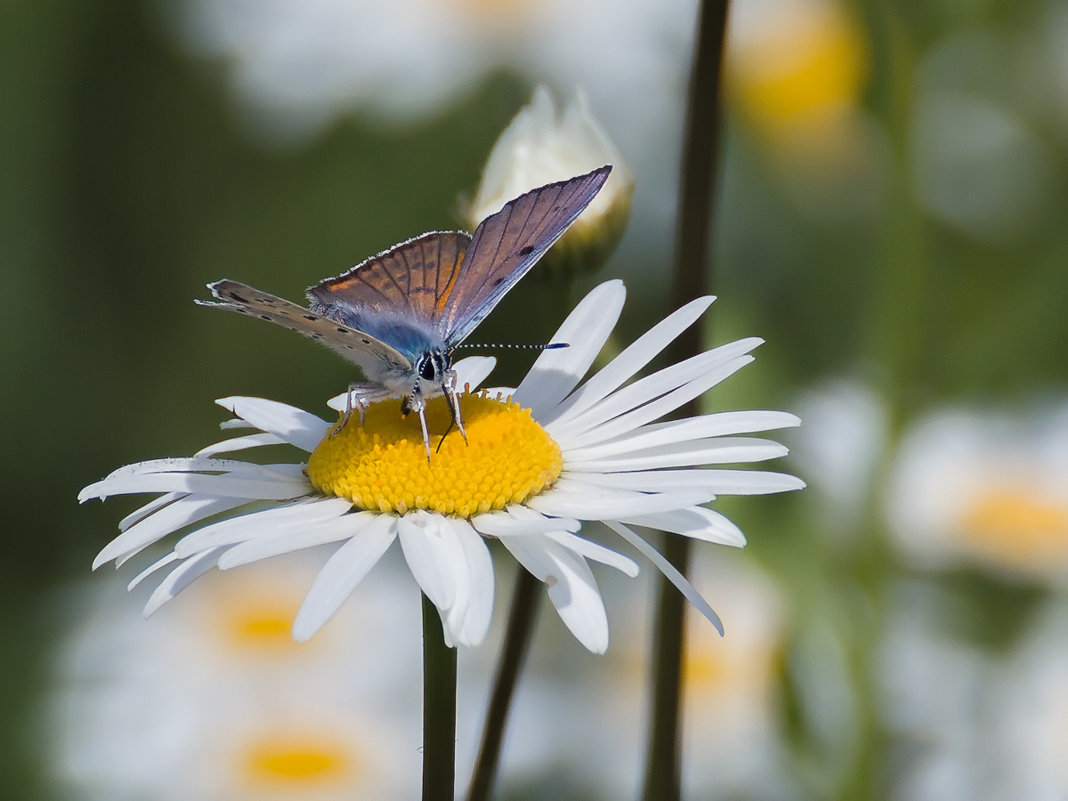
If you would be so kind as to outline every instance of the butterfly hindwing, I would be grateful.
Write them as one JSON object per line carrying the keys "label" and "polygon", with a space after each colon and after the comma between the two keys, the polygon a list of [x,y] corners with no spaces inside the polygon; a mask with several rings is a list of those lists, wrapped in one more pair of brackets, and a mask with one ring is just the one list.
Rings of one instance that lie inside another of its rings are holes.
{"label": "butterfly hindwing", "polygon": [[474,232],[458,277],[445,301],[443,311],[437,321],[439,337],[450,347],[460,343],[492,310],[513,285],[523,277],[537,261],[559,238],[592,200],[607,179],[611,166],[604,166],[587,174],[538,188],[507,203],[500,211],[484,220]]}
{"label": "butterfly hindwing", "polygon": [[224,279],[207,285],[212,294],[220,302],[196,301],[201,305],[230,310],[271,322],[290,329],[321,343],[362,368],[369,378],[376,381],[379,375],[394,370],[410,370],[411,364],[407,358],[394,348],[366,333],[284,299],[235,281]]}
{"label": "butterfly hindwing", "polygon": [[466,232],[431,232],[401,243],[335,277],[324,280],[307,290],[313,310],[357,328],[374,331],[378,318],[401,316],[415,324],[424,326],[428,332],[436,331],[437,322],[454,290],[471,237]]}

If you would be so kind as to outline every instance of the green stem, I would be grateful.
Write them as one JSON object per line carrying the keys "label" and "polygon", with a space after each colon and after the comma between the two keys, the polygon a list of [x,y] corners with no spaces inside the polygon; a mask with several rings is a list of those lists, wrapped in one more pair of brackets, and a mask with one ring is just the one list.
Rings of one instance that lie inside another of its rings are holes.
{"label": "green stem", "polygon": [[509,710],[515,687],[527,653],[533,630],[533,624],[537,609],[539,582],[529,573],[521,568],[517,575],[506,634],[485,721],[481,745],[468,795],[466,801],[489,801],[498,769],[500,753]]}
{"label": "green stem", "polygon": [[456,667],[456,651],[445,643],[440,617],[434,604],[423,594],[422,607],[424,650],[424,676],[423,711],[424,731],[422,801],[453,801],[455,778]]}
{"label": "green stem", "polygon": [[[717,177],[720,118],[720,74],[729,0],[702,0],[688,95],[688,106],[682,154],[675,265],[672,284],[672,309],[706,293],[710,284],[709,256],[711,249],[711,232]],[[649,744],[643,792],[643,801],[668,801],[681,798],[681,686],[685,604],[682,597],[662,575],[659,579],[657,618],[654,633]],[[679,361],[703,351],[703,331],[694,325],[676,340],[670,353],[671,361]],[[665,556],[685,575],[689,565],[690,547],[687,538],[667,536],[663,549]],[[693,416],[700,412],[696,399],[678,410],[679,416]]]}

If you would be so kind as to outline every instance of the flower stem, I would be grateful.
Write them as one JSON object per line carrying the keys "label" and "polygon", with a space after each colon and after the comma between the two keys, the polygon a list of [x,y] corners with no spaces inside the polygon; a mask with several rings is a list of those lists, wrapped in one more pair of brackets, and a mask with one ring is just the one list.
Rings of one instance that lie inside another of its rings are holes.
{"label": "flower stem", "polygon": [[533,575],[524,570],[519,570],[516,578],[507,630],[487,711],[480,748],[466,801],[489,801],[497,772],[502,742],[510,706],[519,674],[525,660],[531,638],[539,597],[537,590],[539,583]]}
{"label": "flower stem", "polygon": [[[720,76],[729,0],[703,0],[700,8],[694,56],[688,94],[688,104],[681,165],[680,194],[676,235],[676,261],[672,284],[672,309],[706,293],[711,282],[709,269],[710,237],[716,187],[720,117]],[[681,798],[681,687],[685,604],[684,599],[662,575],[659,579],[657,620],[654,633],[649,744],[643,792],[643,801],[670,801]],[[675,341],[671,355],[673,363],[695,355],[703,349],[702,330],[694,325]],[[689,567],[690,541],[680,536],[667,536],[662,553],[685,575]],[[696,399],[679,409],[679,416],[692,416],[700,413]]]}
{"label": "flower stem", "polygon": [[422,801],[453,801],[455,777],[456,666],[456,651],[445,643],[441,620],[434,604],[423,594],[422,607],[424,649],[424,672],[423,713],[424,731]]}

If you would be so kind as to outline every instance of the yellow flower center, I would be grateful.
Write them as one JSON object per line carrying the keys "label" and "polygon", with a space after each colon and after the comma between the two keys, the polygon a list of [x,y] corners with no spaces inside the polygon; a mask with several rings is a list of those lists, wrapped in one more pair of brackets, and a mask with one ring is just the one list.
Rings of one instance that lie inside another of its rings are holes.
{"label": "yellow flower center", "polygon": [[1062,502],[1024,490],[1001,489],[988,492],[965,512],[960,521],[960,532],[964,540],[977,549],[1003,561],[1020,565],[1055,567],[1065,564],[1068,559],[1068,507]]}
{"label": "yellow flower center", "polygon": [[292,643],[291,630],[296,611],[295,607],[280,600],[270,601],[262,597],[234,602],[223,617],[226,622],[230,641],[235,644],[251,648],[270,648],[287,647]]}
{"label": "yellow flower center", "polygon": [[249,746],[245,755],[246,776],[255,784],[265,786],[281,784],[335,782],[358,769],[353,756],[344,744],[329,737],[301,735],[297,736],[276,734],[267,736]]}
{"label": "yellow flower center", "polygon": [[868,64],[867,44],[858,23],[838,4],[800,0],[777,3],[776,15],[741,33],[732,44],[729,56],[728,75],[735,97],[742,109],[761,131],[774,139],[781,137],[786,140],[799,134],[818,136],[827,131],[844,109],[856,106],[864,87]]}
{"label": "yellow flower center", "polygon": [[426,412],[432,455],[429,464],[417,414],[401,417],[395,400],[376,404],[368,409],[362,426],[355,412],[346,425],[323,440],[308,459],[307,474],[313,485],[324,493],[349,499],[360,509],[401,515],[417,509],[465,518],[522,502],[552,485],[562,471],[563,461],[559,447],[531,416],[530,411],[516,404],[478,395],[462,395],[460,404],[468,442],[454,429],[446,435],[452,419],[444,396],[429,400]]}

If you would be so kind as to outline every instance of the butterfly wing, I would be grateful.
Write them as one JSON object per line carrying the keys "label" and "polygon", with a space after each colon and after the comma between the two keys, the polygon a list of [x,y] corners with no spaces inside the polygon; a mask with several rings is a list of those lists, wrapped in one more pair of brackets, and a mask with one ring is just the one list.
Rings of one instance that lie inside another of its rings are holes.
{"label": "butterfly wing", "polygon": [[330,348],[361,368],[371,381],[381,382],[388,374],[411,371],[411,362],[397,350],[369,334],[281,298],[229,279],[222,279],[207,286],[218,302],[196,300],[199,305],[230,310],[277,324],[304,335]]}
{"label": "butterfly wing", "polygon": [[471,237],[466,232],[430,232],[397,245],[335,277],[326,279],[307,290],[313,310],[359,330],[363,330],[385,339],[400,336],[401,340],[409,338],[395,330],[400,323],[423,331],[428,339],[437,339],[437,320],[441,317],[454,290]]}
{"label": "butterfly wing", "polygon": [[442,311],[437,321],[439,335],[449,348],[464,340],[483,320],[516,282],[520,280],[560,237],[594,198],[607,179],[612,167],[607,165],[587,174],[538,188],[507,203],[500,211],[484,220],[474,232],[458,276],[444,300]]}

